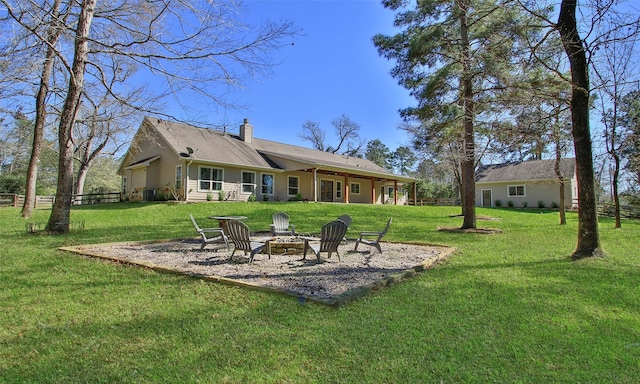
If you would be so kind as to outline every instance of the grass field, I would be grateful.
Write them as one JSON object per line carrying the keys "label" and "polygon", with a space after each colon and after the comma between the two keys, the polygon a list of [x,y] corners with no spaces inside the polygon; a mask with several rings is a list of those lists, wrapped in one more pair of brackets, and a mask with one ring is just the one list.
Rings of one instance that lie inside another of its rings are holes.
{"label": "grass field", "polygon": [[[611,219],[601,218],[600,235],[607,258],[570,262],[577,241],[577,215],[569,213],[567,226],[559,226],[557,212],[533,210],[478,209],[478,215],[500,219],[495,221],[478,220],[478,226],[502,229],[501,235],[443,233],[436,228],[460,226],[459,207],[419,207],[288,203],[237,203],[163,204],[124,203],[73,208],[72,222],[84,222],[85,229],[64,236],[28,235],[18,209],[0,208],[2,251],[0,255],[0,383],[495,383],[637,383],[640,377],[640,221],[623,221],[622,229],[614,229]],[[252,230],[267,230],[272,212],[287,211],[300,232],[317,232],[322,224],[346,212],[354,218],[347,236],[354,237],[360,230],[382,228],[389,215],[395,218],[386,239],[452,245],[458,251],[444,263],[409,280],[337,309],[317,304],[300,305],[296,299],[81,257],[55,250],[61,246],[119,241],[194,237],[189,212],[205,224],[209,215],[245,215]],[[46,223],[50,211],[37,209],[31,223]]]}

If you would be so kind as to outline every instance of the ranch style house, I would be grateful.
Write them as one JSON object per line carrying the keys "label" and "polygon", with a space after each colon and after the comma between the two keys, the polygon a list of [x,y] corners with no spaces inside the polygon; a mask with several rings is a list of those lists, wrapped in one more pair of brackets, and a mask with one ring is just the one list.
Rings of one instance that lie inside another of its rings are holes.
{"label": "ranch style house", "polygon": [[277,201],[300,200],[318,202],[358,203],[373,204],[406,204],[408,199],[407,188],[415,188],[415,178],[394,174],[366,159],[331,153],[308,148],[255,138],[253,134],[253,127],[246,118],[237,135],[219,130],[201,128],[185,124],[145,117],[120,165],[118,172],[122,179],[122,198],[126,200],[154,200],[160,197],[188,201],[224,200],[239,201]]}

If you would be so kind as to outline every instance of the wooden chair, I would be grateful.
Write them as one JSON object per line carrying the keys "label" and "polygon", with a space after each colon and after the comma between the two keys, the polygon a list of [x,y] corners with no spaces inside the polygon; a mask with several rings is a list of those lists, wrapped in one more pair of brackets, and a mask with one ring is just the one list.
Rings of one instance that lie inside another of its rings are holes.
{"label": "wooden chair", "polygon": [[290,225],[290,220],[289,215],[283,212],[280,212],[273,214],[272,218],[273,222],[270,227],[271,227],[271,231],[272,235],[295,235],[295,225]]}
{"label": "wooden chair", "polygon": [[[350,225],[352,221],[352,219],[350,215],[345,214],[338,216],[338,220],[343,221],[347,226],[347,230]],[[343,241],[346,245],[347,242],[346,235],[343,239]]]}
{"label": "wooden chair", "polygon": [[[222,228],[201,228],[197,223],[193,215],[189,214],[190,218],[197,232],[201,237],[201,245],[200,249],[203,250],[207,244],[216,243],[225,243],[228,251],[230,249],[228,239],[224,232]],[[214,237],[210,236],[210,234],[214,234]]]}
{"label": "wooden chair", "polygon": [[256,253],[260,252],[266,245],[266,243],[254,241],[250,240],[250,231],[248,226],[242,222],[237,220],[229,220],[227,224],[227,235],[228,237],[234,245],[234,249],[230,257],[230,260],[238,249],[245,252],[245,254],[250,253],[249,263],[252,263]]}
{"label": "wooden chair", "polygon": [[[390,217],[385,227],[382,231],[378,232],[372,231],[367,231],[361,232],[359,237],[355,244],[354,251],[357,251],[358,246],[361,242],[367,245],[373,246],[378,249],[379,252],[382,253],[382,250],[380,245],[380,241],[384,236],[387,232],[392,222],[392,218]],[[367,239],[368,236],[371,239]]]}
{"label": "wooden chair", "polygon": [[310,249],[316,254],[317,261],[320,262],[320,252],[327,252],[329,259],[334,251],[336,253],[340,262],[340,256],[338,251],[338,247],[343,240],[347,229],[347,225],[343,221],[335,220],[324,225],[321,230],[321,235],[319,243],[310,243],[310,241],[317,240],[312,238],[304,238],[305,242],[303,259],[306,259],[307,250]]}

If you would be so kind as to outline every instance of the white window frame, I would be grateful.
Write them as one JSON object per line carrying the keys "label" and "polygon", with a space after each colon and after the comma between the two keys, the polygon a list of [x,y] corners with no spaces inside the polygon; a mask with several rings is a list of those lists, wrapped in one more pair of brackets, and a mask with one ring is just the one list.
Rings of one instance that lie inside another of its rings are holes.
{"label": "white window frame", "polygon": [[[287,190],[288,196],[294,196],[298,194],[300,190],[300,180],[299,176],[288,176],[287,181]],[[291,186],[291,180],[292,180],[295,179],[296,181],[296,186],[294,187]],[[292,193],[292,189],[296,190]]]}
{"label": "white window frame", "polygon": [[[352,182],[349,187],[350,189],[350,194],[353,195],[360,195],[361,187],[360,183]],[[356,188],[353,187],[358,187]],[[357,188],[357,192],[356,190]]]}
{"label": "white window frame", "polygon": [[[523,184],[520,184],[516,185],[508,185],[507,188],[507,196],[510,197],[526,197],[526,186]],[[511,188],[515,188],[515,194],[511,194]],[[518,194],[518,188],[522,188],[522,194]]]}
{"label": "white window frame", "polygon": [[336,188],[335,195],[336,199],[342,199],[342,181],[336,181]]}
{"label": "white window frame", "polygon": [[[216,192],[224,189],[224,169],[220,168],[204,166],[198,166],[198,191],[205,192]],[[220,180],[213,179],[209,180],[204,180],[204,182],[210,183],[210,189],[202,188],[202,169],[207,169],[211,170],[213,175],[215,170],[220,172]],[[220,189],[215,189],[215,187],[219,185]]]}
{"label": "white window frame", "polygon": [[122,194],[123,196],[127,196],[127,176],[123,176],[122,179]]}
{"label": "white window frame", "polygon": [[390,199],[394,197],[395,188],[392,186],[386,186],[386,197]]}
{"label": "white window frame", "polygon": [[[250,171],[241,171],[241,193],[243,194],[252,195],[250,194],[255,194],[256,188],[256,172]],[[244,179],[244,174],[251,174],[252,176],[252,182],[250,183],[246,183]],[[244,187],[250,186],[251,191],[246,191]]]}
{"label": "white window frame", "polygon": [[[261,195],[265,195],[270,196],[274,195],[275,191],[275,174],[271,173],[263,173],[261,174],[260,183],[260,189]],[[271,191],[269,192],[265,192],[265,187],[268,187],[267,186],[264,182],[265,175],[266,176],[270,176],[272,180]]]}
{"label": "white window frame", "polygon": [[176,191],[180,191],[182,188],[182,165],[176,165],[175,172],[175,179],[174,177],[175,189]]}

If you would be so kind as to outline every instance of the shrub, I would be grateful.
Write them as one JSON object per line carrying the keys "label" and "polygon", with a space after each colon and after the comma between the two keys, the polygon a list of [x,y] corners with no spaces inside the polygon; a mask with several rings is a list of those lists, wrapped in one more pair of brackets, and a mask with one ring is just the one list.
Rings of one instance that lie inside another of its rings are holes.
{"label": "shrub", "polygon": [[558,209],[559,207],[558,203],[554,202],[552,202],[552,205],[551,205],[553,209]]}
{"label": "shrub", "polygon": [[514,206],[514,205],[513,201],[510,201],[510,199],[507,203],[508,207],[513,208]]}
{"label": "shrub", "polygon": [[212,201],[213,197],[214,196],[210,193],[212,192],[208,192],[206,195],[206,200],[208,201]]}
{"label": "shrub", "polygon": [[524,201],[522,205],[523,205],[523,208],[527,208],[528,206],[528,202],[526,201]]}
{"label": "shrub", "polygon": [[545,203],[541,200],[539,201],[538,202],[538,208],[545,208]]}
{"label": "shrub", "polygon": [[255,202],[256,200],[256,196],[255,194],[251,194],[248,199],[249,202]]}
{"label": "shrub", "polygon": [[300,193],[296,193],[295,196],[292,197],[288,200],[291,201],[302,201],[304,200],[302,194]]}
{"label": "shrub", "polygon": [[501,207],[502,205],[502,204],[501,200],[495,200],[494,204],[496,208],[497,207]]}
{"label": "shrub", "polygon": [[224,191],[222,190],[221,189],[218,193],[218,201],[224,201],[226,195]]}
{"label": "shrub", "polygon": [[156,193],[155,200],[158,201],[165,201],[168,199],[164,192],[162,190],[158,189]]}

